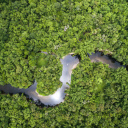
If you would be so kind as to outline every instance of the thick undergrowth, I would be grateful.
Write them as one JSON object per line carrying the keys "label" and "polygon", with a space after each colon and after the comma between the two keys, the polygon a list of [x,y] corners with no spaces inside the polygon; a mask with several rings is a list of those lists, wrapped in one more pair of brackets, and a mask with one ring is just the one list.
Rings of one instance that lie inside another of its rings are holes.
{"label": "thick undergrowth", "polygon": [[[127,16],[128,8],[128,4],[127,0],[60,0],[62,1],[54,0],[51,1],[47,0],[2,0],[0,3],[0,85],[10,84],[15,87],[26,88],[33,84],[33,80],[37,78],[38,85],[37,91],[44,95],[54,92],[60,85],[60,81],[59,80],[62,69],[59,59],[71,52],[75,53],[75,55],[79,54],[81,58],[80,65],[73,71],[71,85],[69,90],[66,90],[67,94],[65,101],[57,106],[48,108],[46,107],[40,108],[33,104],[35,103],[28,102],[24,96],[20,97],[19,95],[9,96],[11,95],[0,95],[0,126],[4,128],[9,127],[38,127],[49,128],[65,127],[67,128],[72,127],[103,128],[124,128],[128,127],[128,99],[128,76],[125,68],[113,69],[109,69],[108,65],[104,65],[100,63],[91,63],[86,53],[90,54],[96,50],[104,51],[104,54],[111,53],[113,58],[122,63],[128,65],[128,37],[127,39],[128,31],[128,14]],[[40,55],[40,51],[45,51],[49,53],[48,57],[44,56],[44,60],[41,60]],[[57,57],[50,56],[53,52]]]}

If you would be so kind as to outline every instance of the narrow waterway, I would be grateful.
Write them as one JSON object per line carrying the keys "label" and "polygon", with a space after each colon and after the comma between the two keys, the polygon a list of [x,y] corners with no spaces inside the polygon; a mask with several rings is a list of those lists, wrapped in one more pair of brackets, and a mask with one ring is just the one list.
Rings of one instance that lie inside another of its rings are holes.
{"label": "narrow waterway", "polygon": [[[9,93],[14,94],[19,93],[23,93],[29,96],[29,98],[31,98],[35,101],[39,100],[42,104],[47,105],[54,106],[62,102],[64,102],[64,98],[66,94],[64,93],[65,89],[69,88],[69,85],[65,83],[67,83],[67,81],[70,85],[71,81],[71,77],[72,69],[76,67],[76,66],[79,62],[79,61],[78,57],[70,55],[65,56],[62,60],[61,58],[60,60],[63,66],[62,77],[61,75],[60,80],[62,83],[62,87],[57,90],[53,95],[45,96],[39,95],[36,91],[37,82],[35,80],[34,84],[27,89],[21,89],[13,87],[10,85],[0,86],[0,90],[4,92],[5,93]],[[43,51],[42,53],[44,53]],[[47,54],[46,52],[45,54]]]}
{"label": "narrow waterway", "polygon": [[114,59],[113,59],[108,55],[103,55],[103,53],[102,52],[98,52],[97,50],[97,52],[90,54],[92,55],[88,54],[90,59],[91,59],[91,62],[102,62],[104,64],[109,64],[109,68],[113,68],[116,69],[120,67],[127,67],[118,62]]}
{"label": "narrow waterway", "polygon": [[[0,90],[4,92],[5,93],[10,93],[14,94],[19,93],[23,93],[27,95],[35,101],[37,101],[39,100],[42,104],[52,106],[54,106],[62,102],[64,102],[64,99],[66,94],[64,93],[65,89],[68,89],[69,87],[70,86],[66,83],[71,83],[71,78],[72,70],[76,67],[79,62],[79,58],[77,56],[73,56],[70,54],[60,59],[60,60],[63,66],[62,75],[60,78],[60,80],[62,83],[62,87],[57,90],[53,95],[45,96],[39,95],[36,91],[37,82],[35,80],[34,84],[27,89],[21,89],[13,87],[10,85],[0,86]],[[91,61],[92,62],[101,62],[105,64],[109,64],[109,67],[117,69],[117,68],[122,66],[124,67],[126,67],[120,64],[120,63],[115,61],[108,56],[106,55],[102,55],[102,52],[95,52],[97,53],[88,54]],[[48,54],[45,52],[41,52],[46,54]]]}

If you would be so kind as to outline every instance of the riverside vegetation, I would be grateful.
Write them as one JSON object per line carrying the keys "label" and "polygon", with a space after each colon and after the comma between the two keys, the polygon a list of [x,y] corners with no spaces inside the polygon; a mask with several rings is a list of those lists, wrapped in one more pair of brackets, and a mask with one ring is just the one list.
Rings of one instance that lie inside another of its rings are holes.
{"label": "riverside vegetation", "polygon": [[[10,84],[15,87],[26,88],[33,84],[34,79],[38,80],[37,90],[40,94],[47,95],[54,92],[57,88],[61,86],[61,82],[59,80],[62,69],[59,59],[72,52],[76,55],[79,54],[81,58],[80,64],[73,70],[71,83],[70,85],[70,89],[66,90],[67,95],[64,102],[54,107],[45,107],[41,108],[36,106],[33,102],[27,100],[25,96],[13,95],[13,96],[1,94],[0,97],[0,127],[6,128],[21,127],[36,127],[49,128],[64,127],[68,128],[76,127],[99,128],[124,128],[128,127],[128,76],[126,68],[111,69],[101,63],[91,63],[89,58],[87,57],[87,53],[91,54],[94,50],[104,51],[105,54],[112,52],[112,57],[126,65],[128,64],[128,54],[127,50],[128,46],[128,14],[127,16],[128,8],[128,4],[127,0],[68,0],[10,0],[1,0],[0,3],[0,85]],[[45,51],[50,54],[46,57],[41,57],[40,51]],[[50,55],[53,53],[56,55],[56,58]]]}

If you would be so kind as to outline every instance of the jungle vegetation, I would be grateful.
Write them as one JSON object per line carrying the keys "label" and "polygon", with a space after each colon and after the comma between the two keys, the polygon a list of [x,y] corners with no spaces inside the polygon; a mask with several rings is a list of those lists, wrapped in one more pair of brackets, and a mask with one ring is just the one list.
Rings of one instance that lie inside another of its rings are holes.
{"label": "jungle vegetation", "polygon": [[[128,0],[49,0],[1,0],[0,3],[0,85],[10,84],[15,87],[26,88],[33,84],[33,80],[36,79],[38,84],[37,89],[38,92],[43,95],[49,95],[62,85],[59,80],[62,71],[62,67],[59,59],[71,52],[75,53],[75,55],[79,54],[81,58],[80,64],[72,71],[72,78],[70,86],[70,89],[66,90],[67,95],[64,102],[54,107],[45,107],[41,108],[35,105],[32,101],[27,101],[25,96],[17,94],[12,96],[10,95],[0,94],[0,127],[7,128],[21,127],[28,128],[36,128],[40,127],[45,128],[62,128],[60,127],[71,128],[76,127],[80,128],[84,127],[91,128],[124,128],[128,127],[128,73],[125,68],[111,69],[101,63],[91,63],[89,58],[87,57],[87,53],[91,54],[94,50],[104,51],[104,54],[109,54],[110,50],[112,57],[126,65],[128,64],[128,19]],[[47,51],[48,55],[41,53],[41,51]],[[55,53],[56,57],[51,54]],[[66,30],[64,26],[68,26]]]}

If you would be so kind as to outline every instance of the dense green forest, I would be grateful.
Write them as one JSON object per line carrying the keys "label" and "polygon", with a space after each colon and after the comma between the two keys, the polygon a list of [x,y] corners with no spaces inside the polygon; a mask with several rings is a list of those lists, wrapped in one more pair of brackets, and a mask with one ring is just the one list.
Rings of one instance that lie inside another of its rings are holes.
{"label": "dense green forest", "polygon": [[[86,128],[124,128],[128,127],[128,75],[125,68],[113,69],[108,68],[108,65],[104,65],[101,63],[91,63],[89,58],[87,57],[87,53],[91,53],[97,50],[102,51],[106,54],[111,54],[113,58],[122,63],[128,65],[128,20],[128,0],[49,0],[1,0],[0,3],[0,85],[10,84],[15,87],[26,88],[33,84],[33,80],[36,79],[38,84],[37,89],[38,92],[43,95],[48,95],[55,92],[57,88],[61,87],[62,83],[59,81],[62,71],[62,66],[59,59],[72,52],[76,55],[80,55],[81,59],[80,64],[73,70],[71,83],[69,89],[65,91],[67,94],[64,102],[54,107],[40,107],[35,105],[33,101],[27,101],[25,96],[17,94],[12,96],[10,95],[0,94],[0,127],[5,128],[27,128],[32,127],[39,128],[37,127],[48,128]],[[47,51],[48,55],[41,53],[41,51]],[[64,28],[68,26],[66,30]]]}

